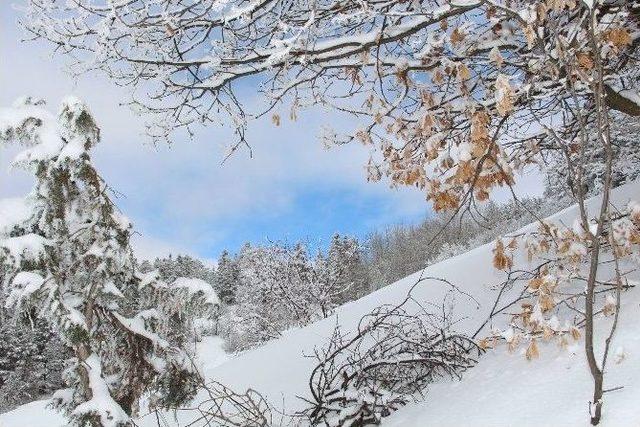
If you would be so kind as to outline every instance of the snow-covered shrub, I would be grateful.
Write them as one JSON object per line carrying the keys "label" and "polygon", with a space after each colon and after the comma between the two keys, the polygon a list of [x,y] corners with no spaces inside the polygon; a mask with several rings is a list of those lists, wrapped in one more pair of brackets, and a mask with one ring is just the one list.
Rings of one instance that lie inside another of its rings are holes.
{"label": "snow-covered shrub", "polygon": [[201,415],[201,420],[210,425],[253,427],[269,427],[279,425],[275,423],[270,404],[267,401],[260,393],[252,389],[248,389],[243,393],[237,392],[222,384],[214,380],[203,385],[202,388],[205,392],[207,397],[199,406]]}
{"label": "snow-covered shrub", "polygon": [[463,371],[473,366],[480,351],[472,339],[451,330],[452,320],[442,313],[436,314],[427,311],[410,295],[398,306],[382,305],[362,318],[356,331],[352,333],[342,333],[339,327],[336,328],[327,346],[316,351],[317,365],[311,374],[309,382],[312,399],[305,413],[311,424],[330,427],[378,425],[383,418],[418,396],[424,396],[429,383],[441,377],[459,378]]}

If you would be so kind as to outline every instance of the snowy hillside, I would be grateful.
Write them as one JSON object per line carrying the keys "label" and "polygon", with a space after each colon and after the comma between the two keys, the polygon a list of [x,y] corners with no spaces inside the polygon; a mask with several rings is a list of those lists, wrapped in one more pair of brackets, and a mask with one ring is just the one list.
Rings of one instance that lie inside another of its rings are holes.
{"label": "snowy hillside", "polygon": [[[492,265],[492,248],[490,244],[431,266],[359,300],[340,307],[334,316],[300,329],[285,333],[284,337],[225,361],[218,340],[206,340],[200,350],[202,369],[207,378],[214,379],[236,390],[251,388],[261,392],[275,407],[283,407],[285,412],[293,413],[306,407],[300,397],[308,396],[308,376],[315,364],[314,359],[304,356],[312,354],[314,347],[324,345],[337,323],[345,330],[353,329],[362,316],[383,303],[397,303],[403,300],[409,289],[421,279],[413,294],[417,299],[439,304],[452,288],[437,279],[444,278],[469,296],[457,292],[455,317],[459,319],[456,330],[472,334],[481,326],[490,311],[497,292],[492,286],[504,281],[505,273],[495,270]],[[509,354],[505,346],[499,346],[484,355],[477,366],[466,372],[460,382],[445,381],[431,385],[425,400],[403,408],[384,421],[385,426],[453,426],[468,425],[491,426],[580,426],[588,424],[587,406],[591,393],[591,381],[582,349],[582,341],[577,341],[563,351],[555,344],[541,345],[539,359],[527,361],[522,353]],[[614,362],[609,365],[605,388],[624,387],[605,395],[603,426],[627,426],[640,425],[640,411],[636,410],[640,397],[640,338],[636,326],[640,320],[640,290],[634,289],[624,295],[619,328],[613,344]],[[45,408],[45,401],[28,404],[0,416],[0,427],[56,427],[65,423],[57,413]],[[614,203],[621,205],[640,196],[640,181],[617,189],[614,193]],[[571,224],[576,216],[574,207],[553,216],[553,220]],[[180,413],[176,425],[187,425],[192,415]],[[144,427],[156,425],[154,419],[144,417],[137,422]],[[598,322],[602,328],[605,322]]]}

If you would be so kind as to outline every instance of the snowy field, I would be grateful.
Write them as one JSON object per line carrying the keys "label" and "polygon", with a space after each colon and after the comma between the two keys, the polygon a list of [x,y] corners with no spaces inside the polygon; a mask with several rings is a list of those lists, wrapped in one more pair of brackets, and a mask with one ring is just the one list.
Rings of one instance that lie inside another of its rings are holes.
{"label": "snowy field", "polygon": [[[492,287],[504,280],[505,273],[495,270],[492,265],[492,243],[431,266],[359,300],[340,307],[334,316],[300,329],[287,332],[283,337],[254,350],[230,358],[222,352],[220,339],[207,338],[199,348],[200,367],[206,378],[214,379],[238,391],[250,388],[257,390],[275,407],[291,413],[304,409],[305,403],[299,397],[308,396],[308,376],[314,365],[314,359],[308,357],[315,347],[324,345],[337,323],[345,330],[352,330],[362,316],[383,303],[397,303],[403,300],[410,288],[422,277],[413,294],[418,299],[439,304],[446,295],[451,295],[451,287],[435,279],[445,278],[469,296],[456,293],[456,317],[460,319],[456,327],[458,331],[472,333],[480,326],[489,313],[496,294]],[[527,361],[521,351],[510,354],[503,344],[483,355],[478,365],[465,373],[462,381],[444,381],[431,385],[425,401],[412,404],[398,411],[384,421],[383,425],[403,427],[436,426],[584,426],[588,425],[588,407],[592,386],[581,341],[572,342],[564,351],[555,344],[540,345],[540,359]],[[605,376],[605,389],[623,387],[606,394],[602,426],[640,426],[640,337],[636,326],[640,321],[640,290],[634,289],[624,294],[619,327],[613,343],[613,357]],[[63,417],[46,408],[46,400],[25,405],[0,416],[0,427],[56,427],[65,425]],[[640,194],[640,182],[614,190],[614,203],[622,206],[631,198],[637,199]],[[576,216],[575,210],[570,208],[554,216],[552,220],[571,224]],[[187,414],[178,414],[176,421],[172,415],[167,417],[176,426],[187,426],[192,418]],[[596,342],[601,342],[607,326],[607,320],[598,319]],[[136,422],[142,426],[158,425],[152,417],[143,417]]]}

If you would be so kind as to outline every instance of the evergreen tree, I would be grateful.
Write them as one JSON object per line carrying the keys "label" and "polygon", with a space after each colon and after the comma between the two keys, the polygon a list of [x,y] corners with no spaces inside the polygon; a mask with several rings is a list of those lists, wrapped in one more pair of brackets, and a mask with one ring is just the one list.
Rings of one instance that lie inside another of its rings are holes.
{"label": "evergreen tree", "polygon": [[27,99],[0,114],[0,141],[21,143],[27,147],[15,159],[14,164],[33,173],[36,179],[35,187],[25,201],[26,213],[12,226],[3,228],[0,238],[0,267],[4,269],[3,286],[7,288],[7,306],[16,312],[37,316],[50,324],[73,354],[65,374],[66,389],[57,391],[53,401],[66,411],[72,423],[81,426],[131,426],[131,416],[136,412],[140,396],[153,390],[152,401],[158,404],[178,404],[193,396],[195,377],[183,352],[171,346],[162,336],[163,311],[151,309],[138,312],[131,311],[135,304],[127,304],[125,295],[129,289],[138,287],[141,295],[164,287],[157,281],[143,282],[135,270],[135,262],[129,242],[132,225],[117,209],[109,196],[109,189],[92,165],[89,152],[99,141],[100,132],[89,110],[79,101],[69,98],[64,100],[57,118],[43,108],[43,103]]}
{"label": "evergreen tree", "polygon": [[52,393],[63,386],[62,374],[64,370],[66,360],[69,356],[69,351],[46,322],[40,319],[32,319],[21,316],[16,319],[7,319],[0,323],[0,411],[8,410],[15,406],[41,398]]}
{"label": "evergreen tree", "polygon": [[156,312],[160,314],[154,319],[156,330],[161,331],[163,338],[173,347],[178,348],[193,354],[193,343],[200,340],[201,336],[212,333],[216,329],[216,325],[220,312],[220,301],[211,284],[200,279],[189,277],[178,277],[170,282],[165,281],[159,270],[154,270],[139,276],[141,280],[138,287],[134,288],[130,300],[134,305],[134,312]]}
{"label": "evergreen tree", "polygon": [[356,238],[335,234],[332,238],[331,244],[328,251],[327,258],[328,279],[332,284],[332,291],[334,295],[334,303],[338,305],[358,298],[365,295],[369,292],[369,281],[367,275],[366,267],[364,264],[364,253],[360,244]]}
{"label": "evergreen tree", "polygon": [[238,285],[240,274],[237,261],[233,258],[231,256],[228,251],[224,250],[220,256],[214,280],[214,286],[221,300],[226,304],[234,304],[236,300],[236,292]]}

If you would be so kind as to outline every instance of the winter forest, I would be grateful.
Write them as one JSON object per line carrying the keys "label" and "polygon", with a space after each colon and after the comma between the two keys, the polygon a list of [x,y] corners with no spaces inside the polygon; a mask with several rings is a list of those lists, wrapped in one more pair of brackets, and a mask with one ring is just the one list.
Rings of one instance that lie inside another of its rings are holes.
{"label": "winter forest", "polygon": [[143,427],[586,426],[640,426],[640,49],[640,0],[10,0],[0,7],[0,427]]}

